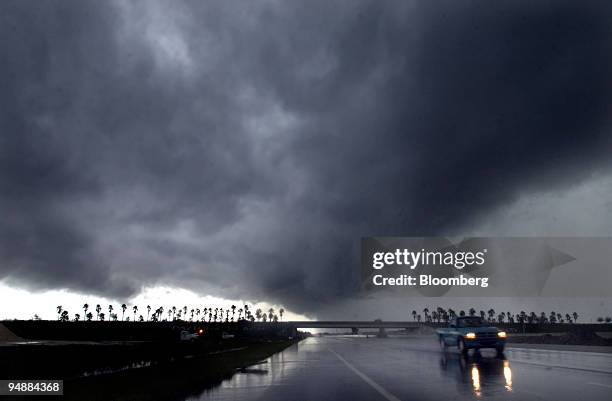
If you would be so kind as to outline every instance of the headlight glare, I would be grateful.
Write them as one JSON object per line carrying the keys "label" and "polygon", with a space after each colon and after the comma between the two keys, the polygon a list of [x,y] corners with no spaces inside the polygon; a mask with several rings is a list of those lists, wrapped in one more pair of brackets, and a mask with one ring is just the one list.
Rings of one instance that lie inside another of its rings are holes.
{"label": "headlight glare", "polygon": [[506,338],[507,337],[507,333],[505,331],[502,331],[498,332],[498,337],[502,338]]}
{"label": "headlight glare", "polygon": [[465,338],[470,339],[474,339],[476,338],[476,334],[472,332],[465,334]]}

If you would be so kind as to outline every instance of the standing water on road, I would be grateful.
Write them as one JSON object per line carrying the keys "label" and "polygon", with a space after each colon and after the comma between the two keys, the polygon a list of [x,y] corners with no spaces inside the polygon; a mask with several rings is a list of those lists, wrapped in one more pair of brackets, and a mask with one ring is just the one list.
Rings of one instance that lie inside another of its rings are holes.
{"label": "standing water on road", "polygon": [[258,364],[238,372],[220,385],[184,401],[223,400],[345,400],[393,400],[488,399],[533,399],[563,401],[580,399],[607,400],[612,389],[612,354],[511,348],[502,357],[487,351],[464,357],[451,348],[446,352],[440,351],[433,337],[372,338],[340,337],[313,337],[296,344]]}

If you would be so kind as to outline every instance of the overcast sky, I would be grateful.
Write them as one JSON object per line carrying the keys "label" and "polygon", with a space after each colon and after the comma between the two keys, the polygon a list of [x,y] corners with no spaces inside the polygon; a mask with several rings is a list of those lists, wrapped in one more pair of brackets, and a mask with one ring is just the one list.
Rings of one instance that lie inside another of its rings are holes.
{"label": "overcast sky", "polygon": [[178,288],[226,300],[264,301],[312,317],[329,306],[346,305],[359,285],[359,242],[362,236],[483,235],[612,235],[612,136],[612,4],[608,1],[256,1],[1,1],[0,6],[0,278],[3,286],[28,292],[60,290],[113,300],[138,299],[144,288]]}

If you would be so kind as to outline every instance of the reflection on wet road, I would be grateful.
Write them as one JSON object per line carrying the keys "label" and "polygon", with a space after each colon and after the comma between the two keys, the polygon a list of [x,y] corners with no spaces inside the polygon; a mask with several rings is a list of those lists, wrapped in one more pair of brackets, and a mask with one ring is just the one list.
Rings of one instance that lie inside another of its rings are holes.
{"label": "reflection on wet road", "polygon": [[552,400],[608,400],[612,391],[612,354],[510,348],[502,358],[486,350],[466,358],[451,350],[445,353],[440,352],[433,338],[401,338],[324,337],[310,338],[295,345],[259,364],[239,372],[219,385],[187,401],[220,400],[401,400],[481,399]]}

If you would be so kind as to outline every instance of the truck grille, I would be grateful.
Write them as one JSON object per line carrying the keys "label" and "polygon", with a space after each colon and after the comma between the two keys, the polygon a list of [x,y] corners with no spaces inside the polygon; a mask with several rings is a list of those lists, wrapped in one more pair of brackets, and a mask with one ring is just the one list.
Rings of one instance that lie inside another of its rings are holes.
{"label": "truck grille", "polygon": [[479,339],[486,340],[490,340],[497,339],[497,332],[480,332],[482,333],[477,333],[477,338]]}

